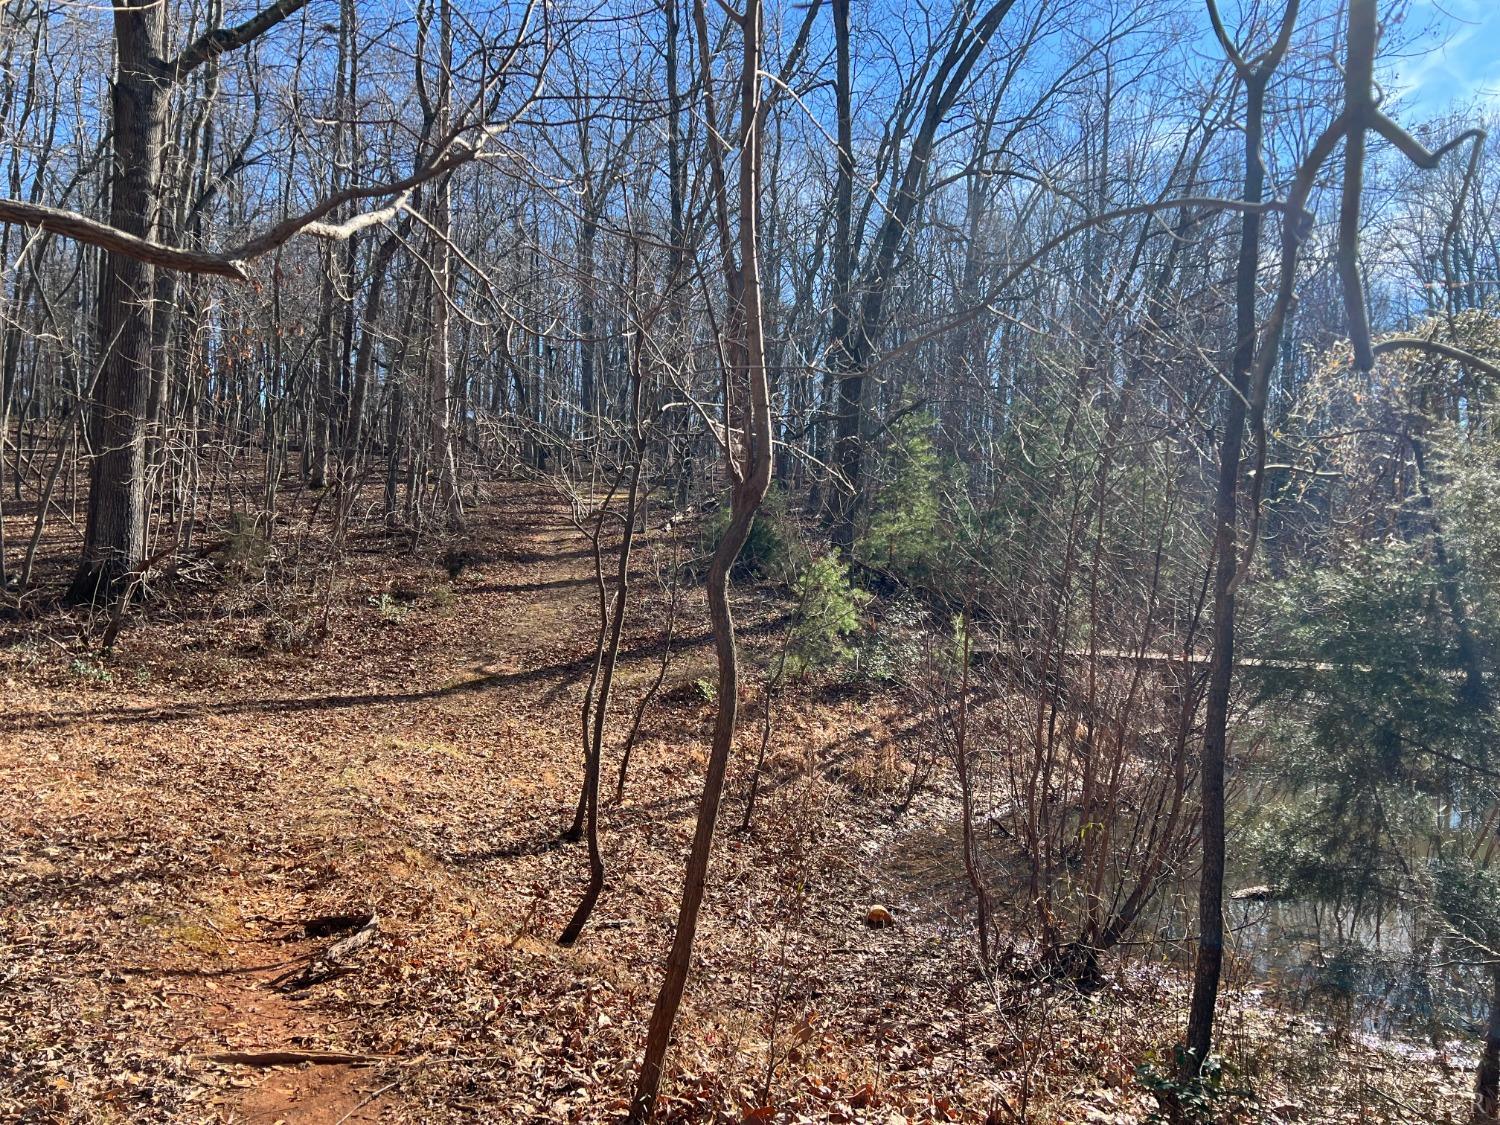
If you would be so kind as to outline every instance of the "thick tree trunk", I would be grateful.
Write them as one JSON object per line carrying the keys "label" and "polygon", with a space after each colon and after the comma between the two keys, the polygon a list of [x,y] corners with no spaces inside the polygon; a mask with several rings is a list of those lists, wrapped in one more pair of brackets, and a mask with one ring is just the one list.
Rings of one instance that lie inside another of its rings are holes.
{"label": "thick tree trunk", "polygon": [[325,259],[316,356],[316,372],[313,382],[311,408],[309,414],[308,446],[305,457],[307,485],[317,491],[325,488],[329,484],[333,402],[333,371],[334,363],[333,338],[334,306],[337,300],[333,275],[338,258],[330,249]]}
{"label": "thick tree trunk", "polygon": [[839,476],[838,486],[829,492],[833,505],[833,520],[830,532],[832,543],[846,556],[851,555],[856,534],[862,485],[863,450],[862,437],[864,375],[861,370],[835,362],[833,369],[836,388],[836,413],[833,461]]}
{"label": "thick tree trunk", "polygon": [[1494,1125],[1500,1121],[1500,965],[1491,966],[1492,982],[1492,997],[1477,1076],[1474,1115],[1475,1125]]}
{"label": "thick tree trunk", "polygon": [[580,365],[579,404],[581,411],[581,436],[586,438],[601,431],[602,412],[596,383],[597,347],[594,337],[597,330],[595,310],[596,300],[595,284],[597,224],[592,214],[600,204],[590,197],[586,205],[579,245],[579,319]]}
{"label": "thick tree trunk", "polygon": [[[91,406],[94,459],[91,470],[85,543],[81,566],[70,591],[72,601],[91,601],[119,587],[144,556],[146,515],[144,491],[148,397],[152,386],[152,310],[156,270],[150,265],[116,252],[107,257],[99,304],[99,328],[104,361]],[[155,239],[164,123],[170,82],[160,63],[163,22],[162,6],[153,0],[123,0],[114,11],[118,64],[112,99],[113,133],[110,221],[115,228],[146,239]]]}

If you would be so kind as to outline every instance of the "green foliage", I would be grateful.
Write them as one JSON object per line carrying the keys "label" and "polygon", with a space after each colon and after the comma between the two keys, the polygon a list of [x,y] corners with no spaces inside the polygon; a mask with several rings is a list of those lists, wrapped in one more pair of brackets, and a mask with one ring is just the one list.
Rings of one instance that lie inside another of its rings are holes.
{"label": "green foliage", "polygon": [[[782,583],[791,581],[805,557],[795,522],[789,510],[785,493],[779,486],[772,485],[756,514],[746,541],[731,571],[733,577],[742,580],[750,579]],[[722,539],[732,514],[727,500],[705,519],[702,526],[700,548],[704,566]]]}
{"label": "green foliage", "polygon": [[1481,960],[1490,960],[1500,956],[1500,870],[1475,864],[1465,855],[1444,855],[1429,864],[1432,904],[1445,923],[1446,944],[1461,955]]}
{"label": "green foliage", "polygon": [[909,683],[923,658],[924,642],[928,632],[928,612],[912,594],[904,592],[885,606],[875,627],[864,632],[856,649],[859,674],[869,682],[885,684]]}
{"label": "green foliage", "polygon": [[888,459],[889,482],[876,495],[868,528],[860,544],[860,554],[873,563],[908,579],[925,577],[943,553],[939,496],[943,475],[931,434],[933,419],[926,414],[908,416],[895,427],[895,443]]}
{"label": "green foliage", "polygon": [[860,612],[868,603],[871,595],[851,584],[848,565],[831,552],[814,560],[797,577],[793,587],[799,603],[796,620],[777,676],[788,674],[804,678],[809,672],[829,668],[849,660],[855,654],[847,639],[860,629]]}
{"label": "green foliage", "polygon": [[1477,628],[1500,636],[1500,598],[1495,597],[1494,583],[1500,575],[1500,442],[1491,436],[1476,440],[1454,432],[1442,432],[1432,441],[1436,471],[1444,478],[1435,498],[1454,568]]}
{"label": "green foliage", "polygon": [[1449,621],[1437,593],[1438,579],[1419,545],[1392,543],[1362,548],[1337,564],[1299,571],[1269,593],[1271,620],[1268,647],[1285,667],[1265,672],[1267,692],[1278,699],[1272,768],[1285,799],[1268,805],[1252,836],[1266,875],[1286,895],[1374,906],[1394,904],[1411,893],[1402,876],[1410,842],[1431,834],[1434,801],[1446,798],[1463,779],[1462,764],[1477,761],[1488,741],[1489,720],[1465,698]]}
{"label": "green foliage", "polygon": [[[1281,895],[1308,900],[1337,925],[1338,942],[1318,942],[1316,970],[1307,977],[1307,993],[1351,1016],[1356,1000],[1422,1020],[1435,1029],[1467,1017],[1482,966],[1500,944],[1500,877],[1468,857],[1484,856],[1494,801],[1496,655],[1500,646],[1500,434],[1495,430],[1493,384],[1468,384],[1449,362],[1407,353],[1385,357],[1372,373],[1354,373],[1344,350],[1317,369],[1302,398],[1307,432],[1342,434],[1320,457],[1316,476],[1298,473],[1272,486],[1268,553],[1283,575],[1240,603],[1260,620],[1242,633],[1277,666],[1257,672],[1267,694],[1255,715],[1268,740],[1249,840],[1264,874]],[[1488,313],[1429,322],[1404,334],[1450,342],[1482,355],[1496,355],[1500,321]],[[1309,561],[1288,568],[1289,556]]]}
{"label": "green foliage", "polygon": [[1356,939],[1335,940],[1330,946],[1321,950],[1308,982],[1311,993],[1331,1005],[1333,1009],[1341,1013],[1340,1026],[1350,1026],[1356,1000],[1368,987],[1369,980],[1372,976],[1372,951]]}
{"label": "green foliage", "polygon": [[1273,803],[1265,809],[1249,835],[1250,851],[1257,857],[1259,866],[1278,896],[1294,899],[1309,898],[1325,900],[1338,898],[1343,891],[1355,888],[1377,874],[1372,867],[1355,865],[1352,854],[1343,854],[1338,846],[1341,829],[1326,803],[1312,793],[1303,799]]}
{"label": "green foliage", "polygon": [[112,682],[114,678],[113,673],[99,661],[91,661],[80,658],[72,661],[70,665],[70,672],[79,678],[99,684]]}
{"label": "green foliage", "polygon": [[1249,1089],[1231,1083],[1223,1059],[1211,1054],[1192,1077],[1178,1077],[1184,1072],[1189,1053],[1179,1045],[1174,1050],[1173,1065],[1164,1071],[1152,1060],[1137,1066],[1136,1077],[1141,1086],[1155,1096],[1161,1109],[1146,1120],[1154,1123],[1189,1122],[1204,1125],[1221,1120],[1233,1103],[1242,1103],[1253,1099]]}
{"label": "green foliage", "polygon": [[409,612],[409,607],[388,592],[383,592],[377,597],[372,596],[368,600],[370,605],[377,609],[383,621],[390,624],[398,623],[404,620]]}
{"label": "green foliage", "polygon": [[[1261,599],[1269,612],[1263,649],[1282,666],[1261,672],[1274,706],[1263,707],[1271,748],[1265,780],[1274,799],[1263,800],[1249,839],[1264,874],[1282,895],[1321,903],[1339,918],[1341,941],[1322,947],[1307,990],[1349,1023],[1360,998],[1427,1019],[1452,1019],[1462,1008],[1464,970],[1454,965],[1436,973],[1431,956],[1438,942],[1450,949],[1453,963],[1483,961],[1500,940],[1500,877],[1466,861],[1492,799],[1486,765],[1495,734],[1494,716],[1469,690],[1445,578],[1432,543],[1418,533],[1411,538],[1349,547],[1320,567],[1296,570]],[[1411,928],[1408,958],[1394,961],[1380,947],[1377,918]],[[1468,616],[1482,651],[1488,651],[1481,612]]]}

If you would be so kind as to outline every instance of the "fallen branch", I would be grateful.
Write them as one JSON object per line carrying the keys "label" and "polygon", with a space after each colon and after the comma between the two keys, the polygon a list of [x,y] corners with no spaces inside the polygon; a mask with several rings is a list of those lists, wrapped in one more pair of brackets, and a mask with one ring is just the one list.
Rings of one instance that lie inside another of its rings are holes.
{"label": "fallen branch", "polygon": [[378,916],[372,913],[365,924],[356,932],[336,942],[303,969],[299,971],[286,973],[270,982],[270,987],[283,992],[299,991],[350,971],[345,963],[354,955],[369,946],[378,932],[379,924]]}
{"label": "fallen branch", "polygon": [[373,1091],[338,1119],[333,1125],[343,1125],[363,1109],[400,1084],[401,1078]]}
{"label": "fallen branch", "polygon": [[331,1051],[282,1049],[261,1051],[233,1051],[206,1056],[209,1060],[216,1063],[262,1067],[269,1067],[297,1065],[305,1063],[319,1065],[371,1065],[392,1060],[396,1056],[377,1055]]}

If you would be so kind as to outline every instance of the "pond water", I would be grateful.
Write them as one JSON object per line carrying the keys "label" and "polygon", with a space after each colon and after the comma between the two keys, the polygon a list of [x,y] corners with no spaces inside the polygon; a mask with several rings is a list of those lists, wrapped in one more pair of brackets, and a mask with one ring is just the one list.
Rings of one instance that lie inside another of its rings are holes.
{"label": "pond water", "polygon": [[[1228,982],[1243,996],[1259,994],[1267,1005],[1301,1014],[1331,1029],[1382,1041],[1384,1047],[1415,1054],[1440,1050],[1451,1058],[1473,1055],[1488,1012],[1490,988],[1487,970],[1454,961],[1437,940],[1431,924],[1404,910],[1357,910],[1313,902],[1252,896],[1227,901]],[[941,806],[891,826],[888,837],[867,844],[884,883],[881,893],[950,925],[957,941],[971,935],[972,896],[962,868],[958,809]],[[1154,906],[1137,924],[1126,947],[1149,951],[1189,974],[1195,950],[1185,936],[1196,932],[1195,877],[1162,886]],[[985,838],[993,903],[1014,902],[1022,892],[1016,870],[1006,870],[1007,840]],[[1231,875],[1230,887],[1248,887],[1264,877],[1251,867],[1242,867]]]}
{"label": "pond water", "polygon": [[1350,1029],[1383,1036],[1412,1034],[1437,1044],[1456,1039],[1473,1041],[1488,1014],[1489,995],[1485,974],[1471,965],[1453,963],[1439,944],[1432,926],[1401,910],[1351,915],[1318,902],[1231,900],[1227,919],[1237,951],[1256,976],[1266,979],[1282,1001],[1298,1001],[1335,1019]]}

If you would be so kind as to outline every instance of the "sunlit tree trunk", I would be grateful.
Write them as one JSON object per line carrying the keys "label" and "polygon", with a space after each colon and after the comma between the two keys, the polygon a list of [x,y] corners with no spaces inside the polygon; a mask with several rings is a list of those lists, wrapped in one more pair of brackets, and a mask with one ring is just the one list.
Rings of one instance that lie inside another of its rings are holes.
{"label": "sunlit tree trunk", "polygon": [[[717,707],[702,795],[687,862],[676,927],[661,988],[651,1017],[645,1049],[629,1116],[633,1124],[651,1120],[676,1017],[688,979],[726,771],[736,732],[739,670],[734,626],[728,598],[729,576],[770,483],[773,464],[771,407],[766,371],[757,228],[763,114],[761,58],[763,15],[759,0],[747,0],[739,22],[742,39],[738,93],[738,127],[731,135],[738,139],[738,231],[732,229],[721,141],[711,141],[710,165],[729,310],[723,338],[725,361],[725,464],[731,479],[730,518],[709,564],[706,586],[718,672]],[[712,66],[705,0],[694,1],[707,118],[716,121],[712,91]],[[738,451],[731,435],[737,419],[744,425],[745,441]]]}
{"label": "sunlit tree trunk", "polygon": [[[99,334],[104,363],[91,408],[91,442],[95,455],[91,470],[83,560],[70,592],[72,599],[87,602],[120,586],[145,553],[146,410],[152,385],[154,266],[119,253],[108,254],[99,310]],[[119,230],[151,240],[156,234],[164,127],[170,83],[161,70],[163,9],[155,0],[124,0],[114,11],[117,64],[111,107],[113,129],[109,223]]]}

